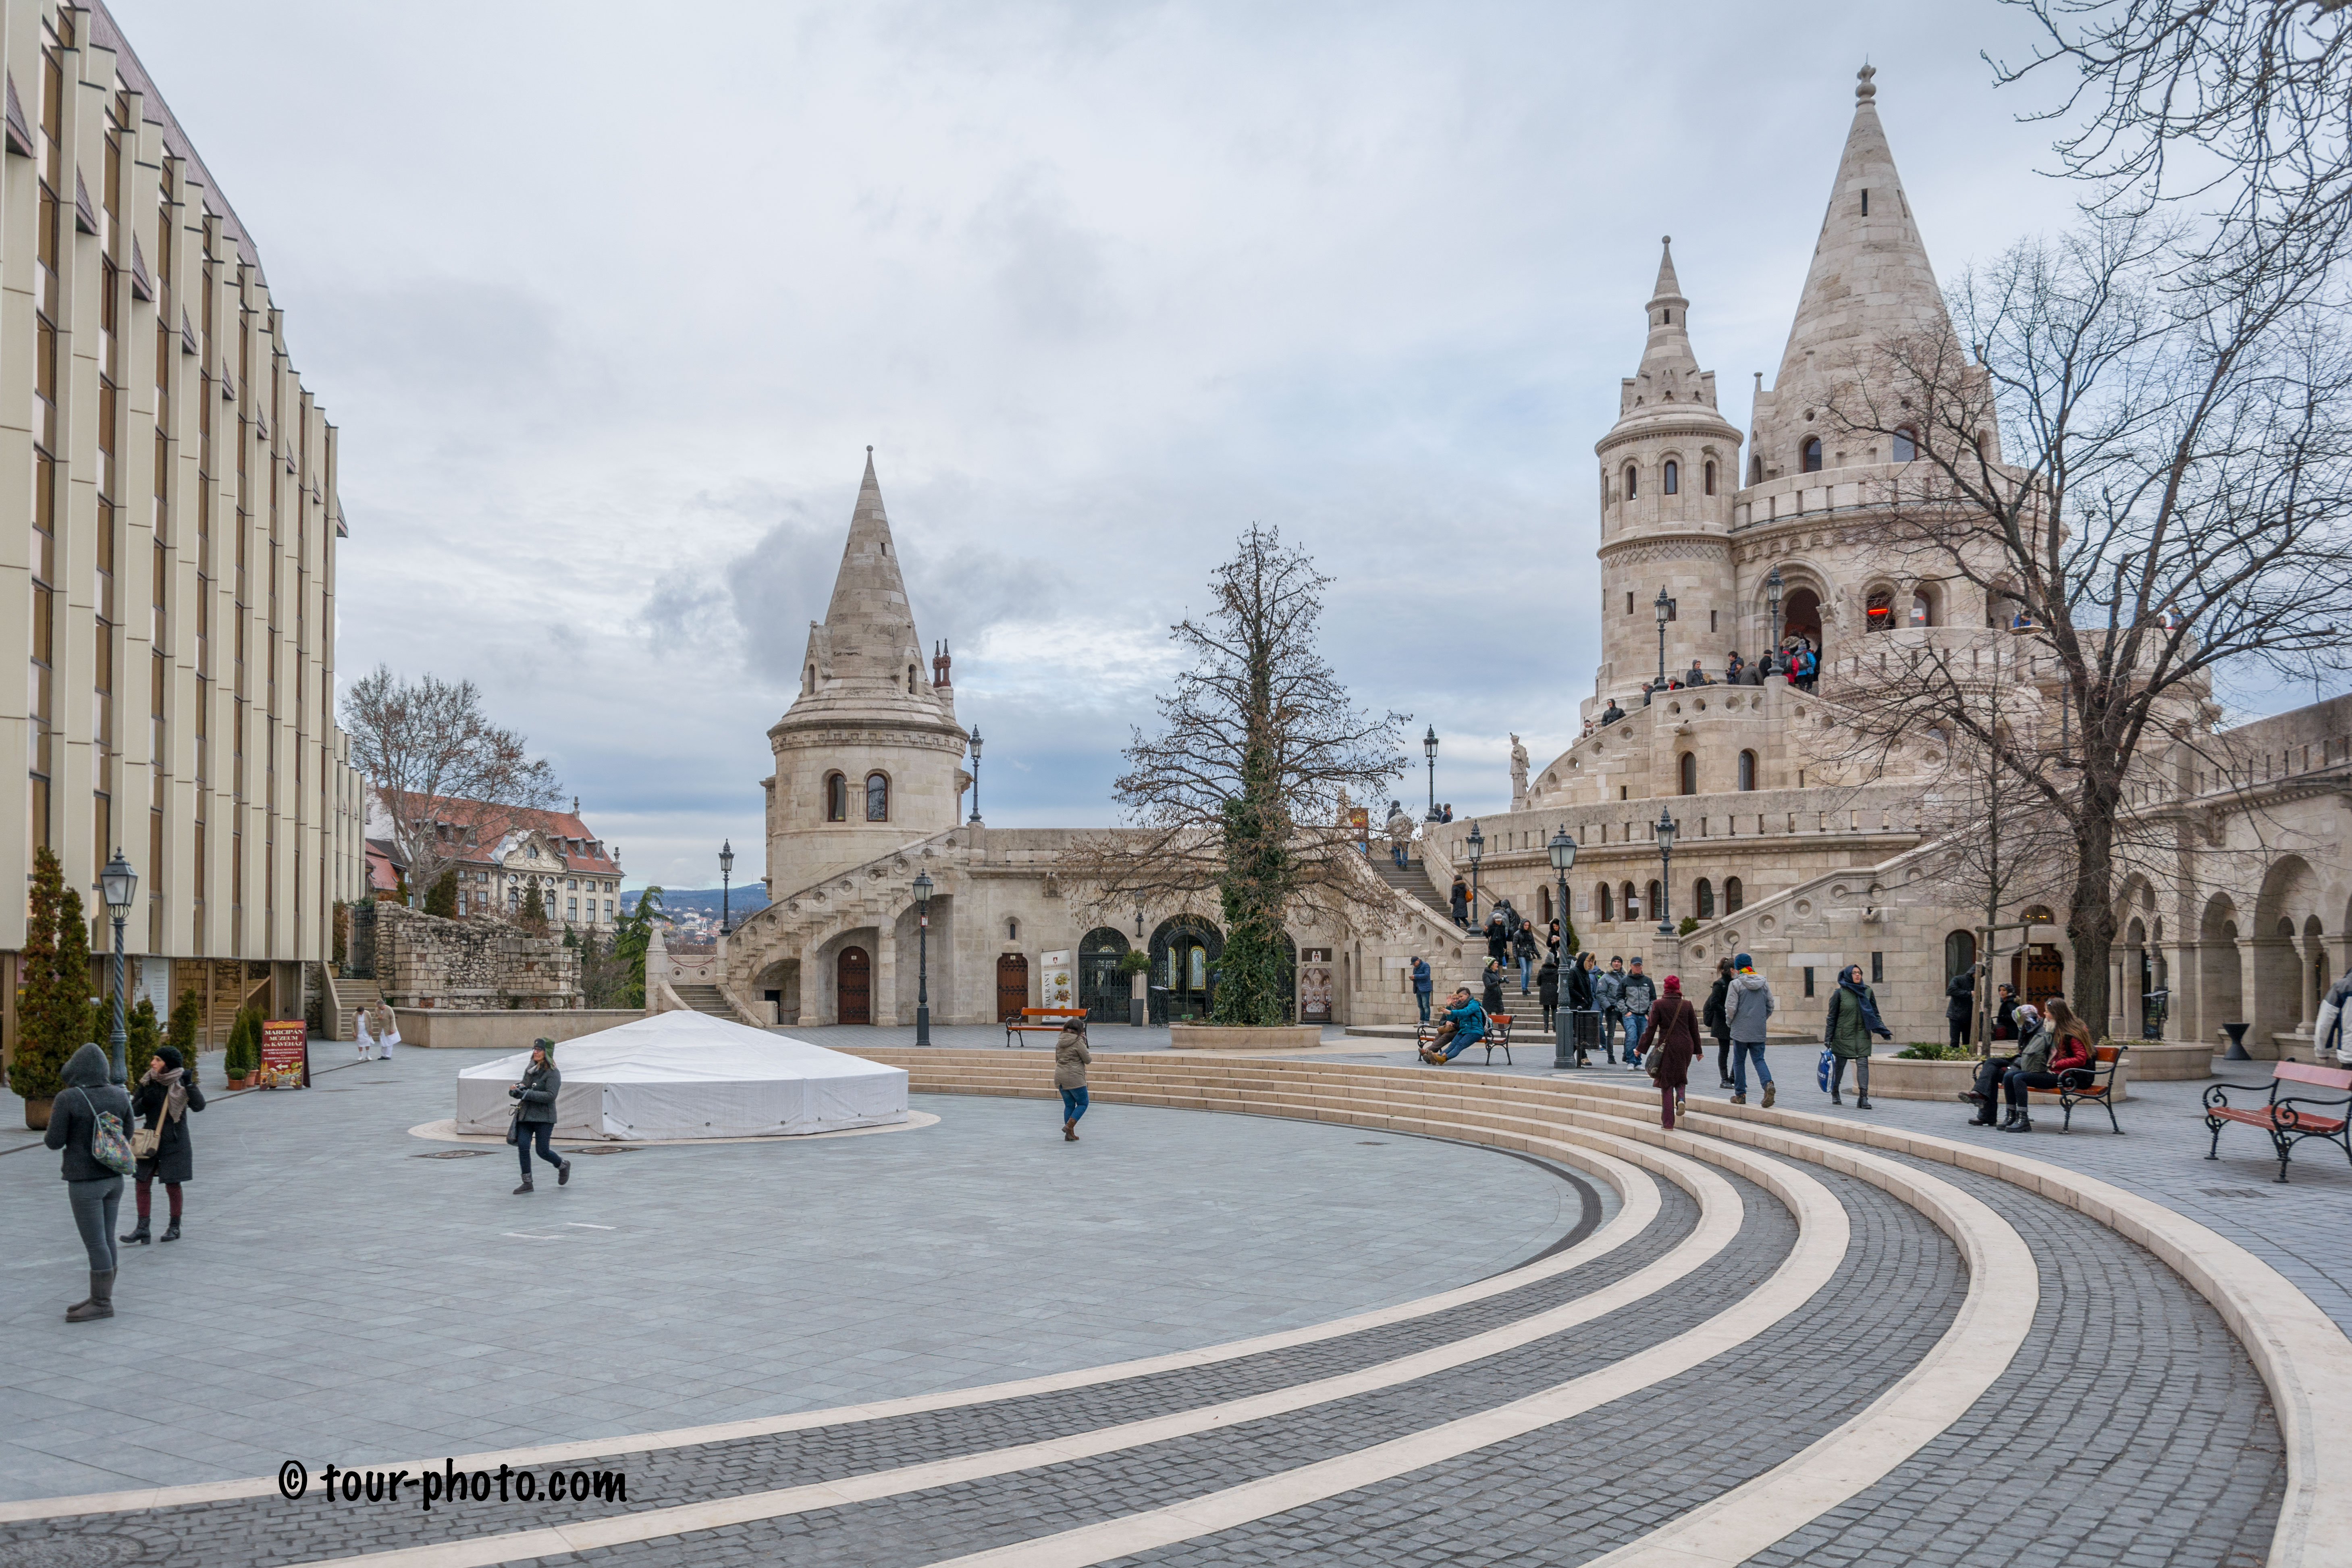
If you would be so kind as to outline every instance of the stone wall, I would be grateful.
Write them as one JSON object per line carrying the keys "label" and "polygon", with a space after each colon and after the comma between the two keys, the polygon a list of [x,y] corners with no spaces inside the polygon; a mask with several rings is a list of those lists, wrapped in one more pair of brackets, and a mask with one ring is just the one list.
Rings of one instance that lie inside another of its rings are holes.
{"label": "stone wall", "polygon": [[375,979],[386,1001],[395,1007],[571,1009],[582,1006],[579,956],[558,938],[535,937],[505,921],[493,919],[445,920],[386,902],[376,908]]}

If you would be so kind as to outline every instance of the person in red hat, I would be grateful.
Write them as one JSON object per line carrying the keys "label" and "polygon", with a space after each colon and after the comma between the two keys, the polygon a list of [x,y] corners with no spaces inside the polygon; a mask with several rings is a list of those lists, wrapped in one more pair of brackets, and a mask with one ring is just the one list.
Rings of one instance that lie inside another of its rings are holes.
{"label": "person in red hat", "polygon": [[1662,1125],[1669,1131],[1675,1126],[1675,1113],[1686,1089],[1689,1064],[1702,1054],[1696,1011],[1683,994],[1678,974],[1665,977],[1663,994],[1652,1006],[1643,1065],[1662,1094]]}

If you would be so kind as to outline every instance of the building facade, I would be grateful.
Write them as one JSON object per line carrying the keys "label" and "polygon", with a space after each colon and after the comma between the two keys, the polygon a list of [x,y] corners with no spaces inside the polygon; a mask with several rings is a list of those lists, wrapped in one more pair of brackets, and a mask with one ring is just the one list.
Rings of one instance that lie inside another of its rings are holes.
{"label": "building facade", "polygon": [[[551,926],[609,933],[618,921],[622,871],[617,849],[593,833],[581,816],[576,795],[569,812],[489,805],[479,801],[436,797],[434,830],[449,850],[449,868],[456,875],[456,914],[460,918],[520,917],[530,889],[536,886]],[[367,846],[372,896],[396,900],[408,870],[379,792],[370,790]],[[420,902],[425,889],[414,889]]]}
{"label": "building facade", "polygon": [[[26,531],[0,525],[0,622],[28,654],[28,681],[0,687],[0,747],[22,764],[0,768],[0,875],[21,886],[37,848],[51,848],[93,910],[99,869],[119,847],[141,878],[126,938],[148,993],[234,996],[299,1016],[309,966],[330,956],[333,907],[363,887],[362,794],[333,718],[336,542],[344,530],[337,487],[337,433],[293,367],[284,312],[272,299],[254,241],[104,7],[7,0],[0,4],[0,69],[6,80],[5,152],[0,170],[0,480],[26,500]],[[21,945],[26,912],[22,899],[0,904],[0,952]]]}
{"label": "building facade", "polygon": [[[2011,725],[2058,732],[2055,673],[1998,593],[1904,573],[1884,544],[1917,438],[1840,437],[1825,415],[1840,378],[1878,346],[1948,332],[1944,305],[1864,68],[1817,246],[1773,384],[1758,384],[1746,436],[1720,412],[1713,373],[1702,369],[1669,247],[1650,292],[1642,356],[1598,456],[1601,661],[1578,741],[1541,767],[1515,769],[1512,810],[1471,822],[1423,826],[1423,865],[1432,895],[1458,871],[1539,921],[1568,913],[1587,950],[1698,977],[1735,952],[1750,952],[1780,997],[1776,1033],[1815,1039],[1840,967],[1862,963],[1899,1039],[1943,1040],[1948,978],[1979,963],[2032,996],[2064,991],[2074,958],[2052,908],[2031,900],[2000,910],[1990,953],[1977,951],[1985,913],[1961,869],[1969,787],[1951,747],[1933,725],[1860,760],[1840,742],[1841,696],[1899,675],[1907,649],[1948,652]],[[812,627],[800,694],[769,735],[777,767],[766,784],[769,905],[737,928],[715,964],[720,990],[746,1019],[818,1024],[910,1021],[922,963],[935,1019],[985,1022],[1028,1005],[1076,1003],[1107,1022],[1129,1016],[1122,956],[1143,950],[1150,1016],[1182,1016],[1204,1007],[1223,939],[1208,912],[1147,909],[1090,915],[1065,893],[1056,867],[1076,834],[1062,829],[993,830],[961,814],[965,743],[944,658],[922,682],[921,648],[869,457],[827,620]],[[2131,795],[2137,839],[2170,845],[2126,880],[2109,979],[2118,1032],[2141,1032],[2143,994],[2168,993],[2168,1038],[2212,1043],[2221,1024],[2244,1022],[2256,1054],[2310,1054],[2310,1026],[2328,979],[2352,966],[2352,867],[2339,847],[2352,794],[2352,698],[2221,732],[2210,691],[2197,689],[2161,717],[2180,741],[2148,756]],[[1332,1021],[1400,1023],[1414,1018],[1410,962],[1428,957],[1444,983],[1470,981],[1485,953],[1431,903],[1400,889],[1386,926],[1290,931],[1304,994],[1328,988]],[[1819,655],[1819,684],[1722,682],[1734,655],[1753,662],[1778,638],[1801,639]],[[1564,900],[1546,845],[1564,829],[1579,847]],[[919,872],[934,885],[924,927],[912,889]],[[1676,830],[1669,864],[1655,830],[1663,814]],[[1979,449],[2000,463],[1999,430],[1986,428]],[[1663,688],[1697,665],[1708,683]]]}

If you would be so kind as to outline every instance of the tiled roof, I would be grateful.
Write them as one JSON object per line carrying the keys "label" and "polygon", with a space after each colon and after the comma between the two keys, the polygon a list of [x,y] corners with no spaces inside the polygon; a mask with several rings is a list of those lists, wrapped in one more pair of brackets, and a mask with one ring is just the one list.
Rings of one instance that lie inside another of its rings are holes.
{"label": "tiled roof", "polygon": [[497,837],[477,834],[478,842],[456,858],[462,863],[495,866],[499,845],[512,837],[539,831],[551,840],[564,870],[581,874],[619,877],[621,869],[610,848],[590,830],[578,814],[515,807],[488,808],[478,802],[442,797],[434,802],[436,818],[454,826],[469,824],[498,828]]}

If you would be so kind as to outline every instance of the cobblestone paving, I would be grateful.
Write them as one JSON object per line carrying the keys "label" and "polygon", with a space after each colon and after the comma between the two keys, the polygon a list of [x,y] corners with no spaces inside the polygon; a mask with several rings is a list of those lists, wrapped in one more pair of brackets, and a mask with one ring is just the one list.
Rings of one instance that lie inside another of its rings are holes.
{"label": "cobblestone paving", "polygon": [[[1319,1321],[1468,1282],[1524,1261],[1579,1222],[1584,1195],[1548,1170],[1503,1153],[1350,1128],[1120,1106],[1097,1109],[1082,1144],[1064,1144],[1051,1104],[962,1097],[918,1097],[942,1121],[918,1131],[788,1144],[658,1149],[581,1160],[572,1183],[517,1198],[509,1152],[451,1160],[405,1129],[450,1113],[456,1073],[483,1053],[404,1050],[391,1060],[320,1071],[313,1091],[226,1097],[194,1119],[197,1150],[184,1240],[125,1250],[111,1322],[67,1325],[61,1310],[86,1292],[87,1268],[66,1209],[57,1155],[26,1133],[0,1158],[0,1316],[12,1351],[0,1374],[0,1499],[31,1498],[268,1475],[284,1459],[363,1464],[761,1416],[1096,1365]],[[142,1352],[161,1336],[177,1346],[165,1379]],[[1475,1192],[1476,1203],[1432,1203],[1448,1191]]]}
{"label": "cobblestone paving", "polygon": [[[1756,1288],[1787,1255],[1797,1233],[1788,1210],[1759,1189],[1730,1177],[1746,1207],[1740,1234],[1724,1253],[1661,1298],[1643,1301],[1608,1323],[1586,1326],[1429,1378],[1265,1420],[1060,1466],[719,1531],[546,1560],[550,1563],[618,1565],[792,1562],[796,1567],[904,1568],[1162,1505],[1351,1451],[1482,1410],[1604,1366],[1686,1330]],[[1908,1308],[1902,1283],[1886,1279],[1897,1311]],[[1920,1223],[1891,1209],[1883,1217],[1897,1229]],[[1958,1297],[1944,1280],[1930,1289],[1956,1305]],[[1929,1252],[1948,1247],[1929,1231],[1922,1240]],[[1470,1329],[1447,1321],[1443,1331],[1449,1337]],[[1592,1417],[1607,1426],[1613,1405]],[[1957,1277],[1957,1258],[1947,1258],[1947,1271]]]}

